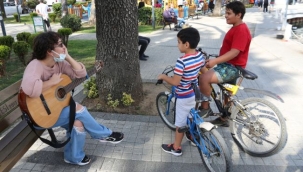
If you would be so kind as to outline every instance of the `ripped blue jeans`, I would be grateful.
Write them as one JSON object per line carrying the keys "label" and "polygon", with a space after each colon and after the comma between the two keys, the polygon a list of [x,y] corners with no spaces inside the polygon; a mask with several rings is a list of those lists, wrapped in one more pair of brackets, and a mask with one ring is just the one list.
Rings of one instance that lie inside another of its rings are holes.
{"label": "ripped blue jeans", "polygon": [[[106,137],[112,134],[112,131],[106,127],[98,123],[97,122],[91,115],[87,110],[85,106],[84,108],[84,105],[82,110],[76,112],[75,116],[75,120],[77,120],[81,121],[84,127],[84,128],[74,126],[71,133],[67,132],[67,139],[70,135],[71,136],[71,140],[65,145],[64,152],[64,159],[67,160],[72,163],[76,164],[82,161],[85,155],[84,148],[86,135],[86,131],[93,139],[101,139]],[[70,110],[69,105],[62,110],[59,118],[55,125],[52,128],[60,126],[68,131],[69,127],[69,116]]]}

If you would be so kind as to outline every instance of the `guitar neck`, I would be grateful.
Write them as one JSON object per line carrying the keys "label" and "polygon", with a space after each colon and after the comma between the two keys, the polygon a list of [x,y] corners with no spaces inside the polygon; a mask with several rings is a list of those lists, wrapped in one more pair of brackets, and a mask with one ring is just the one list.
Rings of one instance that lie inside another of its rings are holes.
{"label": "guitar neck", "polygon": [[92,69],[91,70],[87,72],[87,76],[80,78],[75,79],[69,84],[64,87],[65,92],[68,93],[73,90],[73,89],[79,85],[84,81],[97,72],[98,71],[94,68]]}

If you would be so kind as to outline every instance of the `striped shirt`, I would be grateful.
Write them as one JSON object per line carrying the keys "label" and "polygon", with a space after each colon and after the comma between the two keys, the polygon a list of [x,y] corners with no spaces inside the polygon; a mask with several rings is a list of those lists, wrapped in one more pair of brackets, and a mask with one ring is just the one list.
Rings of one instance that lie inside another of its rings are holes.
{"label": "striped shirt", "polygon": [[191,86],[191,82],[197,84],[197,79],[198,73],[200,70],[205,64],[205,60],[202,53],[200,52],[196,52],[196,54],[186,54],[178,59],[175,66],[174,73],[176,75],[182,76],[180,83],[176,88],[176,93],[178,98],[186,98],[194,96],[194,92]]}

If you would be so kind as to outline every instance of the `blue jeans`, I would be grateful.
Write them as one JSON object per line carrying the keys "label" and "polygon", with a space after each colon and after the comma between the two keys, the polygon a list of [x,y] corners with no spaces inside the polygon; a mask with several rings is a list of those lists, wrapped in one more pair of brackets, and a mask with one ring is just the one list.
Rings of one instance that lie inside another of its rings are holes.
{"label": "blue jeans", "polygon": [[180,17],[177,18],[178,24],[181,28],[184,23],[185,25],[185,21],[184,18],[178,18]]}
{"label": "blue jeans", "polygon": [[[70,135],[71,136],[71,140],[65,145],[64,154],[64,159],[76,164],[82,161],[85,155],[84,151],[84,147],[86,135],[87,131],[93,139],[101,139],[106,137],[112,134],[112,131],[106,127],[98,123],[97,122],[91,115],[84,106],[83,107],[82,111],[78,112],[76,112],[75,116],[75,120],[77,120],[81,121],[84,127],[83,131],[78,131],[81,129],[78,129],[74,126],[71,133],[67,132],[67,139]],[[51,128],[57,127],[59,126],[66,129],[67,131],[69,128],[69,116],[70,110],[69,105],[62,110],[59,118],[55,125]]]}

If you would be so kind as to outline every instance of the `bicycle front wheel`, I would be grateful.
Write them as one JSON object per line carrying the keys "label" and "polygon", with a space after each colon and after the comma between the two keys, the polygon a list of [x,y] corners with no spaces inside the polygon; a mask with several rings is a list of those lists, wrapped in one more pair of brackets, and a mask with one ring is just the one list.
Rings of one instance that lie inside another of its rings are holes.
{"label": "bicycle front wheel", "polygon": [[248,98],[240,102],[244,107],[244,109],[235,106],[234,105],[232,109],[230,130],[237,144],[239,144],[244,151],[253,156],[263,157],[272,155],[278,152],[286,145],[287,139],[287,134],[285,121],[281,113],[275,105],[268,101],[260,98]]}
{"label": "bicycle front wheel", "polygon": [[[210,131],[203,131],[202,129],[198,128],[200,135],[200,139],[198,139],[198,145],[197,147],[200,154],[202,160],[204,164],[207,168],[209,172],[227,172],[231,171],[231,156],[227,146],[224,139],[222,137],[217,130],[213,129]],[[204,147],[207,151],[203,151]],[[204,142],[205,148],[203,145]]]}
{"label": "bicycle front wheel", "polygon": [[160,116],[163,121],[167,126],[169,128],[174,131],[176,130],[175,121],[175,98],[173,98],[170,100],[169,101],[169,96],[164,92],[162,92],[158,94],[156,100],[157,109]]}

